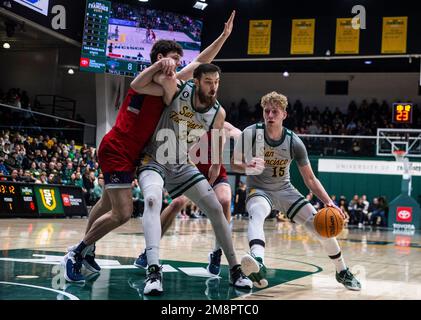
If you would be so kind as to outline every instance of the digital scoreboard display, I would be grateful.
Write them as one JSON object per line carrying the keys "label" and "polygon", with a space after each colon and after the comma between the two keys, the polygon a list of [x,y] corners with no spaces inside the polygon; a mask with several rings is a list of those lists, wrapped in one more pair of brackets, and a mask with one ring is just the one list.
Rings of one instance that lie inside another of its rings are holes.
{"label": "digital scoreboard display", "polygon": [[82,50],[80,62],[80,69],[86,71],[101,73],[105,72],[106,60],[106,45],[108,33],[108,24],[111,8],[111,3],[108,1],[87,1],[86,12],[84,24],[84,30],[82,44]]}
{"label": "digital scoreboard display", "polygon": [[0,181],[0,218],[27,217],[33,218],[42,217],[46,217],[83,216],[87,216],[88,213],[83,193],[81,188],[73,186],[51,185],[25,183],[4,181]]}
{"label": "digital scoreboard display", "polygon": [[413,104],[411,103],[395,103],[393,104],[392,117],[392,122],[398,124],[412,124]]}
{"label": "digital scoreboard display", "polygon": [[4,216],[9,217],[13,216],[26,217],[34,217],[38,216],[38,212],[35,197],[34,190],[32,186],[25,185],[16,183],[10,183],[2,182],[0,185],[0,216]]}
{"label": "digital scoreboard display", "polygon": [[149,8],[141,4],[131,4],[98,0],[87,0],[82,49],[80,63],[80,70],[99,73],[106,73],[134,77],[141,71],[151,64],[150,57],[150,52],[153,45],[157,40],[164,39],[177,41],[183,48],[183,54],[181,65],[183,67],[195,59],[200,52],[201,42],[202,20],[179,14]]}

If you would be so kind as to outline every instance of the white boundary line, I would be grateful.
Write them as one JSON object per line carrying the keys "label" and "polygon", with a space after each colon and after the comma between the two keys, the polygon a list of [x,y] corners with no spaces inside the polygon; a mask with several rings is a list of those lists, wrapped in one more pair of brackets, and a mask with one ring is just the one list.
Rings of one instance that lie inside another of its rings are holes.
{"label": "white boundary line", "polygon": [[38,286],[26,284],[16,283],[10,282],[6,282],[0,281],[0,284],[4,284],[21,286],[30,287],[34,288],[39,289],[50,291],[61,294],[67,297],[71,300],[80,300],[79,298],[69,293],[62,291],[49,288],[45,287]]}

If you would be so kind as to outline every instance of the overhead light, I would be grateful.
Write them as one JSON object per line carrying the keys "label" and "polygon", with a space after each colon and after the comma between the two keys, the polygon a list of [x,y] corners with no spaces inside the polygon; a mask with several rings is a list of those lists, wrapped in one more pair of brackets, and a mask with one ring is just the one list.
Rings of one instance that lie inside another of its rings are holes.
{"label": "overhead light", "polygon": [[289,75],[290,75],[288,71],[285,71],[283,74],[284,77],[289,77]]}
{"label": "overhead light", "polygon": [[367,65],[371,65],[372,63],[372,61],[370,60],[366,60],[364,63]]}
{"label": "overhead light", "polygon": [[139,0],[137,1],[144,2],[148,2],[150,0]]}
{"label": "overhead light", "polygon": [[74,74],[74,70],[70,68],[68,71],[68,74],[73,75]]}
{"label": "overhead light", "polygon": [[197,9],[204,10],[207,6],[208,4],[204,1],[206,0],[199,0],[201,1],[196,1],[196,2],[193,7]]}
{"label": "overhead light", "polygon": [[3,48],[6,49],[10,49],[10,47],[11,47],[9,43],[6,42],[3,44]]}

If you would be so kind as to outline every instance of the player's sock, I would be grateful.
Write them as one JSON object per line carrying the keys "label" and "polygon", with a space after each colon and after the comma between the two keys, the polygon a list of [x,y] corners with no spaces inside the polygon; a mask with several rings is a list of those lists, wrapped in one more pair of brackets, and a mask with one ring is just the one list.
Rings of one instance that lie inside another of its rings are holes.
{"label": "player's sock", "polygon": [[261,258],[264,259],[265,241],[264,226],[264,222],[267,216],[270,214],[271,208],[267,200],[260,196],[256,196],[251,198],[247,203],[247,210],[249,214],[249,219],[248,234],[249,244],[252,254]]}
{"label": "player's sock", "polygon": [[87,247],[87,244],[82,241],[78,244],[78,246],[73,250],[76,252],[80,254],[81,254],[83,250]]}
{"label": "player's sock", "polygon": [[340,251],[338,254],[334,255],[329,255],[330,260],[331,259],[335,266],[338,273],[342,271],[347,269],[347,267]]}
{"label": "player's sock", "polygon": [[144,197],[144,209],[143,218],[144,234],[146,246],[146,253],[149,266],[155,265],[159,265],[159,247],[161,236],[161,227],[160,214],[162,203],[162,197],[163,181],[160,175],[153,171],[141,172],[140,181]]}
{"label": "player's sock", "polygon": [[261,258],[263,263],[264,263],[265,247],[265,242],[259,239],[254,239],[249,242],[250,250],[251,254],[255,257],[259,257]]}

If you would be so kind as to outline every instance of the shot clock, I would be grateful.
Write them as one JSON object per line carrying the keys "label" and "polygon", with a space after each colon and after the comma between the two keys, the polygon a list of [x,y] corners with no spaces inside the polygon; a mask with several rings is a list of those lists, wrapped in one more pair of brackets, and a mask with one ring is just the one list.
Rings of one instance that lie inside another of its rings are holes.
{"label": "shot clock", "polygon": [[412,122],[413,104],[409,103],[395,103],[393,104],[392,117],[392,122],[398,124],[412,124]]}

